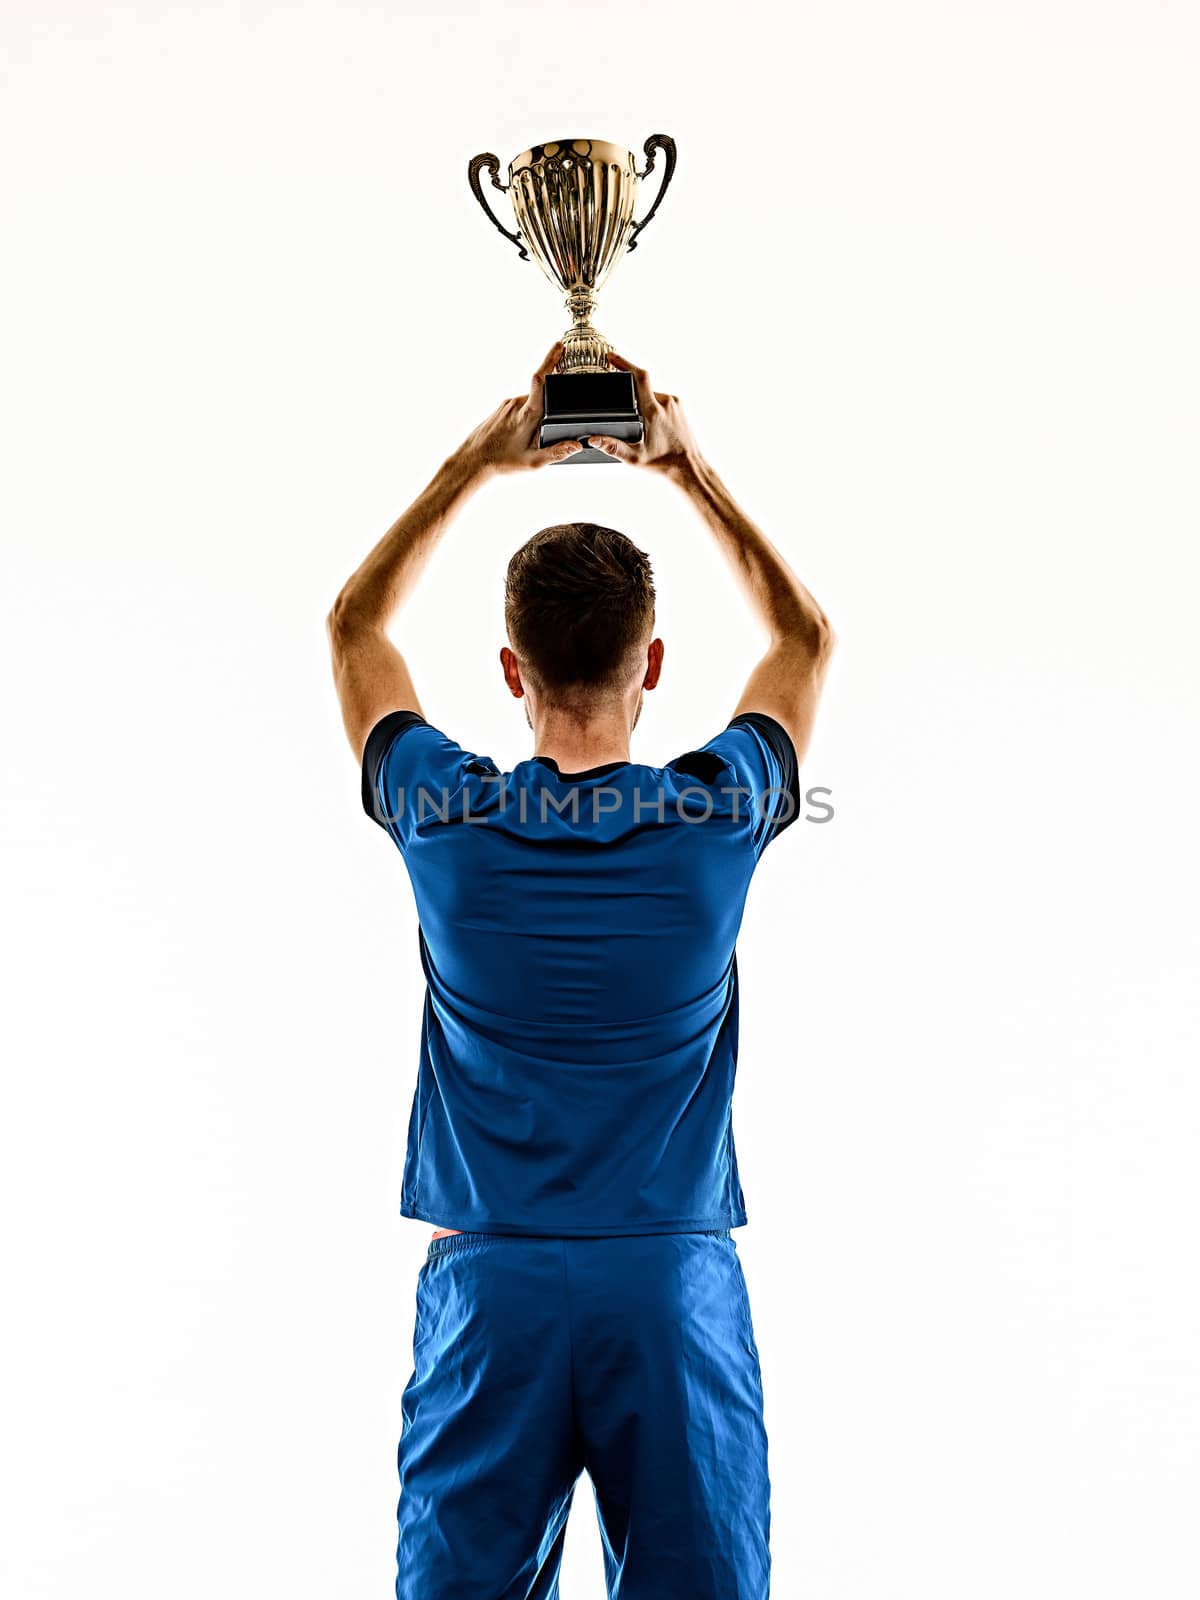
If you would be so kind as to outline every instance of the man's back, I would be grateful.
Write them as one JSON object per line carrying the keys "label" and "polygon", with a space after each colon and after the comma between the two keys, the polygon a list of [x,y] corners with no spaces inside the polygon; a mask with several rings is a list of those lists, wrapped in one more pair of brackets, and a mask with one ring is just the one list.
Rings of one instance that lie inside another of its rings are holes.
{"label": "man's back", "polygon": [[796,815],[796,762],[790,738],[773,718],[745,713],[706,745],[659,768],[624,760],[564,775],[548,757],[536,757],[507,772],[455,743],[412,712],[397,712],[379,721],[364,750],[363,803],[404,854],[415,896],[427,992],[401,1207],[404,1214],[456,1229],[577,1236],[722,1229],[746,1222],[733,1138],[731,1104],[737,1055],[738,996],[735,944],[751,876],[767,840]]}

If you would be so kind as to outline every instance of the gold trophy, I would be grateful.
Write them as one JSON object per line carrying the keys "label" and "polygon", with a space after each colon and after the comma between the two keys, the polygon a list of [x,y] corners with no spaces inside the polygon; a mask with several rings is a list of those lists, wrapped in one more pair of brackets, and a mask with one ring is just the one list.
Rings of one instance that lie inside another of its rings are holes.
{"label": "gold trophy", "polygon": [[[546,376],[544,414],[539,433],[539,447],[597,432],[637,443],[644,435],[632,374],[611,366],[607,359],[611,346],[590,322],[599,291],[622,255],[636,248],[638,236],[654,217],[674,173],[677,146],[670,136],[654,134],[644,142],[645,169],[639,174],[633,153],[615,144],[593,139],[566,139],[537,145],[517,156],[508,167],[508,184],[499,182],[500,159],[488,151],[470,159],[469,181],[477,200],[495,227],[518,247],[522,260],[534,258],[544,274],[564,293],[573,324],[564,336],[565,350],[554,372]],[[640,223],[633,220],[639,182],[655,169],[655,149],[664,152],[665,167],[654,203]],[[491,210],[481,187],[480,170],[488,170],[493,188],[510,196],[518,232],[509,232]],[[586,444],[563,463],[616,460]]]}

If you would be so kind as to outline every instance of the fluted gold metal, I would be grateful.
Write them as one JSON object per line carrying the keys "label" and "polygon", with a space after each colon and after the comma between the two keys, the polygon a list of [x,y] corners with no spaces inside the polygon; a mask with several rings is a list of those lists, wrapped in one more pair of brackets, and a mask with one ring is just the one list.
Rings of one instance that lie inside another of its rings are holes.
{"label": "fluted gold metal", "polygon": [[[607,141],[579,138],[538,144],[514,158],[508,169],[508,185],[498,182],[499,159],[489,153],[473,158],[470,167],[471,186],[483,208],[500,232],[532,255],[542,272],[564,292],[572,324],[564,336],[565,351],[555,370],[562,374],[612,371],[607,358],[612,347],[591,323],[597,295],[622,255],[633,248],[636,236],[652,217],[672,176],[675,160],[675,142],[665,135],[652,135],[644,147],[648,165],[639,175],[631,151]],[[666,167],[654,206],[642,223],[633,222],[640,178],[653,171],[655,148],[666,153]],[[489,170],[493,187],[509,194],[520,236],[507,231],[485,203],[478,176],[481,169]]]}
{"label": "fluted gold metal", "polygon": [[572,325],[564,337],[566,348],[557,369],[561,372],[597,372],[610,370],[607,356],[611,346],[590,322],[597,296],[627,244],[637,198],[638,180],[633,153],[609,142],[577,139],[534,147],[515,158],[509,169],[510,196],[519,231],[543,273],[564,291]]}

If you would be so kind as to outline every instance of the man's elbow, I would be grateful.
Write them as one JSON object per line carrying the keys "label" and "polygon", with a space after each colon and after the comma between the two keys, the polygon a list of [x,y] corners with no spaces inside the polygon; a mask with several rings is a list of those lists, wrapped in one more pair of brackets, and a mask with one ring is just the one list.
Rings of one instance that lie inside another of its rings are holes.
{"label": "man's elbow", "polygon": [[827,666],[837,645],[837,636],[827,616],[819,608],[806,613],[790,632],[787,641],[789,647],[799,655],[806,664],[821,671]]}
{"label": "man's elbow", "polygon": [[814,655],[822,666],[826,666],[834,653],[837,645],[837,636],[827,616],[821,613],[814,630]]}
{"label": "man's elbow", "polygon": [[335,661],[345,653],[346,645],[346,618],[339,601],[335,601],[334,605],[326,615],[325,624],[326,635],[331,654]]}
{"label": "man's elbow", "polygon": [[331,650],[336,657],[344,655],[370,626],[352,595],[344,589],[338,596],[326,617],[326,631]]}

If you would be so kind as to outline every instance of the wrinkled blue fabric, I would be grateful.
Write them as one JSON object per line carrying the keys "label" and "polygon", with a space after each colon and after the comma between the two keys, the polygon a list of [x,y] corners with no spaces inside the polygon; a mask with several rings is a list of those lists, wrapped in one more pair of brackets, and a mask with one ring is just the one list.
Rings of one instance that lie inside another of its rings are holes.
{"label": "wrinkled blue fabric", "polygon": [[738,1044],[738,980],[735,947],[751,877],[768,841],[796,818],[795,749],[782,725],[761,713],[742,713],[706,744],[661,767],[619,760],[580,774],[562,774],[548,757],[536,757],[503,774],[491,759],[466,750],[411,710],[384,716],[368,738],[363,761],[363,805],[403,854],[419,913],[419,954],[427,985],[401,1195],[401,1214],[447,1227],[493,1233],[573,1236],[673,1232],[740,1226],[747,1220],[733,1133],[732,1104]]}
{"label": "wrinkled blue fabric", "polygon": [[464,1233],[434,1240],[418,1279],[413,1373],[403,1393],[396,1600],[557,1600],[565,1527],[577,1480],[585,1470],[594,1490],[610,1600],[766,1600],[769,1593],[769,1482],[759,1361],[741,1261],[728,1231],[595,1238],[547,1238]]}

